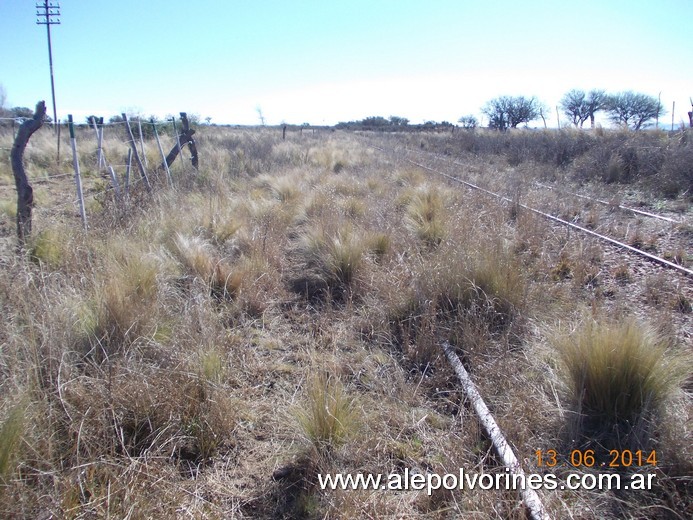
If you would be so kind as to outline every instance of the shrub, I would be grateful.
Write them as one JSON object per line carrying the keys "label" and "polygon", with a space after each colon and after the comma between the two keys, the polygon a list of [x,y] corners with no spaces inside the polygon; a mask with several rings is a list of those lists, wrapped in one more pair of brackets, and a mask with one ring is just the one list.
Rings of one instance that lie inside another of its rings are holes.
{"label": "shrub", "polygon": [[325,297],[329,292],[335,300],[341,301],[353,295],[353,290],[357,276],[364,263],[366,249],[362,239],[357,235],[350,226],[345,226],[331,234],[323,230],[309,230],[301,236],[295,252],[299,259],[299,264],[296,269],[296,274],[290,279],[290,287],[295,292],[303,294],[310,299]]}
{"label": "shrub", "polygon": [[666,345],[648,329],[631,320],[618,323],[607,323],[587,322],[570,335],[557,338],[556,343],[563,364],[567,398],[571,410],[574,414],[570,430],[579,440],[603,446],[607,449],[626,448],[638,449],[648,446],[651,440],[655,425],[665,401],[681,381],[684,374],[676,362],[668,361]]}
{"label": "shrub", "polygon": [[442,241],[446,233],[446,227],[444,223],[444,206],[442,198],[440,194],[437,190],[430,188],[426,188],[416,192],[409,201],[407,205],[407,224],[416,234],[419,239],[430,249],[437,247]]}
{"label": "shrub", "polygon": [[228,298],[234,296],[239,288],[240,282],[238,275],[233,272],[231,266],[215,252],[211,245],[203,240],[196,237],[190,238],[178,234],[175,243],[177,256],[181,259],[186,268],[210,287],[211,294],[220,298]]}

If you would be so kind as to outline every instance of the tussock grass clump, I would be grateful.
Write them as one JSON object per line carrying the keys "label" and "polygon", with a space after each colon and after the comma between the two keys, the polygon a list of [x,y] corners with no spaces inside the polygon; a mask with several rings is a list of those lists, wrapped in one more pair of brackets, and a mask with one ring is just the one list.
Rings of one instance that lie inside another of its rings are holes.
{"label": "tussock grass clump", "polygon": [[435,303],[445,313],[462,313],[479,319],[487,324],[492,331],[500,331],[509,325],[522,307],[526,291],[526,281],[515,256],[500,244],[481,246],[475,251],[469,254],[447,251],[433,270],[425,270],[421,274],[421,286],[426,299]]}
{"label": "tussock grass clump", "polygon": [[568,403],[574,414],[570,429],[577,439],[612,449],[619,448],[646,448],[651,441],[665,402],[678,387],[684,375],[683,365],[668,353],[666,344],[647,328],[632,320],[619,323],[587,322],[572,333],[555,339],[564,368],[564,375]]}
{"label": "tussock grass clump", "polygon": [[0,200],[0,216],[4,216],[10,219],[15,219],[17,210],[16,203],[15,201],[5,200]]}
{"label": "tussock grass clump", "polygon": [[357,277],[365,262],[366,247],[362,238],[349,226],[345,226],[333,233],[329,233],[324,230],[311,229],[304,233],[300,238],[295,251],[300,263],[295,274],[290,281],[291,290],[304,295],[310,299],[316,299],[324,297],[329,294],[337,301],[342,301],[353,295]]}
{"label": "tussock grass clump", "polygon": [[467,254],[445,244],[418,266],[407,290],[403,290],[389,308],[387,316],[393,341],[401,350],[408,366],[415,371],[426,372],[434,367],[434,362],[440,355],[440,344],[444,339],[469,350],[484,348],[492,337],[514,339],[519,332],[517,319],[524,307],[527,283],[516,257],[500,245],[477,245],[478,249]]}
{"label": "tussock grass clump", "polygon": [[341,383],[336,377],[320,373],[310,381],[304,406],[296,411],[296,417],[304,434],[320,453],[325,453],[343,444],[355,431],[358,425],[356,409],[354,399],[349,396]]}
{"label": "tussock grass clump", "polygon": [[66,255],[65,236],[62,232],[54,228],[47,228],[30,237],[29,246],[29,252],[31,259],[38,263],[42,263],[54,268],[59,266],[66,260],[65,255]]}
{"label": "tussock grass clump", "polygon": [[188,237],[178,234],[175,240],[176,253],[188,270],[209,286],[212,294],[222,298],[229,298],[236,294],[240,284],[239,276],[233,272],[232,267],[217,254],[209,243],[197,237]]}
{"label": "tussock grass clump", "polygon": [[94,297],[77,309],[78,320],[77,331],[89,338],[90,348],[88,354],[96,360],[100,360],[120,351],[139,339],[154,334],[157,326],[158,298],[158,281],[159,267],[154,258],[132,250],[110,261],[107,272],[103,275],[106,279],[102,281],[97,280]]}
{"label": "tussock grass clump", "polygon": [[443,198],[437,190],[432,188],[428,188],[421,190],[417,190],[408,202],[406,207],[407,223],[421,241],[429,248],[434,248],[438,246],[446,236],[446,230]]}
{"label": "tussock grass clump", "polygon": [[258,183],[272,195],[272,197],[283,203],[290,203],[298,201],[301,195],[300,185],[297,178],[290,175],[286,175],[275,177],[268,175],[263,175],[257,178]]}

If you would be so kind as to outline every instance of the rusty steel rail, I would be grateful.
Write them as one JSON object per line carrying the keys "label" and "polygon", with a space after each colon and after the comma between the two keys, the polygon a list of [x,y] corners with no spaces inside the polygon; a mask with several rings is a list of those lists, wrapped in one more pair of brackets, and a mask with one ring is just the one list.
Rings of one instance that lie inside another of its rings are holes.
{"label": "rusty steel rail", "polygon": [[[682,222],[671,218],[656,214],[621,205],[617,205],[618,208],[623,210],[632,212],[636,214],[669,222],[675,224],[681,224]],[[561,188],[557,188],[537,182],[535,184],[540,187],[565,193],[580,198],[596,202],[603,205],[610,206],[614,206],[610,202],[571,192]]]}
{"label": "rusty steel rail", "polygon": [[[673,224],[681,224],[682,222],[668,217],[626,206],[621,205],[614,205],[623,211],[628,211],[639,215],[657,219],[669,222]],[[565,193],[580,198],[596,202],[603,205],[610,206],[614,206],[613,204],[607,201],[572,192],[561,188],[554,187],[537,182],[534,183],[540,187]],[[433,157],[448,161],[451,164],[459,166],[464,166],[464,164],[452,159],[445,157],[433,152],[406,148],[404,150],[411,153],[415,153],[423,155],[429,155]]]}
{"label": "rusty steel rail", "polygon": [[[517,203],[519,207],[548,219],[552,221],[589,235],[640,256],[660,265],[677,271],[685,275],[693,278],[693,271],[685,267],[627,244],[578,225],[555,216],[536,209],[521,203]],[[453,181],[464,185],[472,189],[480,191],[501,201],[511,203],[515,203],[511,199],[449,174],[440,171],[410,159],[404,158],[407,162]],[[373,147],[381,151],[387,151],[386,149],[378,147]]]}

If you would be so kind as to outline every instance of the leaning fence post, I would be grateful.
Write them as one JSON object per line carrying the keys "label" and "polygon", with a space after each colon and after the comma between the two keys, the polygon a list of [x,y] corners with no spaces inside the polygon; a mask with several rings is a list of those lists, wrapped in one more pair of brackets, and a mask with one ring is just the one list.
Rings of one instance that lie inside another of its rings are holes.
{"label": "leaning fence post", "polygon": [[112,185],[114,189],[117,198],[119,202],[121,198],[121,197],[119,184],[114,170],[112,166],[109,165],[108,168]]}
{"label": "leaning fence post", "polygon": [[[195,142],[193,136],[196,130],[189,128],[189,124],[188,122],[186,112],[180,112],[183,126],[183,132],[179,136],[175,123],[175,118],[172,118],[174,130],[176,137],[176,143],[165,159],[164,163],[170,166],[176,158],[181,152],[181,146],[187,144],[189,147],[192,155],[191,160],[192,165],[197,171],[199,163],[198,160],[198,155]],[[161,168],[163,169],[164,165],[162,164]]]}
{"label": "leaning fence post", "polygon": [[125,192],[127,196],[129,194],[130,176],[132,160],[132,149],[128,149],[128,153],[127,160],[125,176]]}
{"label": "leaning fence post", "polygon": [[122,115],[125,125],[129,140],[129,144],[133,153],[135,160],[141,175],[141,177],[145,184],[147,191],[151,193],[152,189],[143,163],[139,155],[132,131],[126,114],[122,112]]}
{"label": "leaning fence post", "polygon": [[172,178],[167,160],[162,147],[160,141],[154,118],[151,118],[151,123],[158,148],[163,160],[163,164],[166,172],[168,181],[170,186],[173,186]]}
{"label": "leaning fence post", "polygon": [[138,117],[138,126],[140,142],[141,151],[144,162],[145,167],[149,168],[148,167],[148,162],[145,151],[144,145],[144,141],[142,129],[141,118]]}
{"label": "leaning fence post", "polygon": [[198,155],[194,138],[192,137],[195,132],[190,129],[189,122],[186,112],[180,112],[181,119],[183,128],[183,134],[185,138],[191,153],[191,163],[194,168],[197,172],[199,164],[198,159]]}
{"label": "leaning fence post", "polygon": [[75,174],[75,181],[80,209],[80,213],[84,229],[87,230],[87,223],[84,200],[78,159],[76,145],[76,140],[74,132],[73,118],[71,114],[68,114],[68,122],[73,159],[73,166]]}
{"label": "leaning fence post", "polygon": [[90,117],[89,122],[94,130],[96,135],[97,141],[97,164],[98,172],[101,173],[103,167],[105,162],[103,153],[102,144],[103,130],[100,131],[97,125],[98,120],[103,118]]}

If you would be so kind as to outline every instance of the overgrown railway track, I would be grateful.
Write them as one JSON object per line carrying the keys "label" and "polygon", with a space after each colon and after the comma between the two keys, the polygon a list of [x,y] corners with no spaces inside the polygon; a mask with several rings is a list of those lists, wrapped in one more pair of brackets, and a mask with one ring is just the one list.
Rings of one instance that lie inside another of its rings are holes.
{"label": "overgrown railway track", "polygon": [[[693,270],[667,259],[598,232],[538,209],[482,187],[466,180],[405,156],[398,156],[403,160],[413,165],[444,178],[452,182],[463,185],[470,189],[481,192],[502,203],[515,204],[520,208],[540,216],[562,226],[572,229],[606,243],[628,253],[649,261],[659,266],[675,271],[693,279]],[[397,153],[398,151],[375,146],[374,148],[383,152]],[[647,216],[655,216],[653,213]]]}
{"label": "overgrown railway track", "polygon": [[[637,258],[684,276],[689,280],[693,279],[693,270],[672,261],[588,228],[510,198],[428,164],[423,160],[415,160],[407,155],[416,153],[420,156],[432,155],[436,159],[444,159],[434,154],[407,149],[403,155],[402,150],[392,149],[371,145],[375,149],[385,153],[390,153],[398,159],[436,175],[448,181],[482,193],[502,204],[511,204],[548,220],[554,224],[571,229],[602,242],[633,258]],[[471,377],[449,343],[445,342],[440,346],[456,374],[463,389],[466,399],[470,402],[495,450],[505,466],[514,475],[523,475],[523,468],[473,382]],[[521,491],[520,496],[529,516],[534,520],[547,520],[552,518],[543,505],[541,496],[534,492]],[[674,225],[682,224],[671,218],[617,204],[618,209],[630,212],[641,217],[654,219]],[[571,193],[579,198],[588,199],[592,202],[613,207],[609,202]],[[447,159],[452,166],[463,167],[463,164]],[[541,186],[546,189],[556,189],[549,186]]]}

